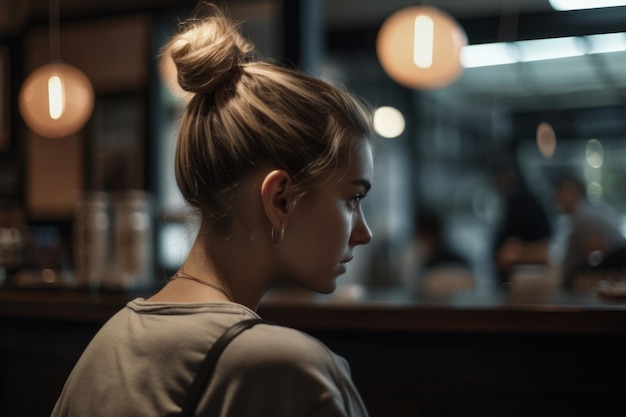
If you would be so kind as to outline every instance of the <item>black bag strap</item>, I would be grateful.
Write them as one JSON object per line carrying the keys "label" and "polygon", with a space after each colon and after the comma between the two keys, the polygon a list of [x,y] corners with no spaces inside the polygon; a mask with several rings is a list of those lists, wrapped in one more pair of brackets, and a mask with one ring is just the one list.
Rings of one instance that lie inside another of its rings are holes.
{"label": "black bag strap", "polygon": [[268,324],[275,324],[259,318],[254,318],[241,321],[228,328],[216,342],[208,352],[200,367],[192,384],[188,392],[182,411],[181,416],[186,417],[194,417],[198,402],[214,369],[218,359],[222,352],[231,341],[238,335],[247,329],[261,323]]}

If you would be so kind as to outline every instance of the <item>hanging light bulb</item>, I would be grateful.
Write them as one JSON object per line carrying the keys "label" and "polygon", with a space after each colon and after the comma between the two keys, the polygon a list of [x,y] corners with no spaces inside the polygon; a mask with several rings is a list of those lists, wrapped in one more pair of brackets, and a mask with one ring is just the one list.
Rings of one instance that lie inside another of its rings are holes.
{"label": "hanging light bulb", "polygon": [[87,76],[77,68],[66,64],[58,63],[42,66],[29,75],[22,86],[19,97],[19,109],[26,124],[35,132],[43,137],[60,138],[73,134],[82,128],[88,120],[93,110],[94,102],[94,95],[92,86]]}
{"label": "hanging light bulb", "polygon": [[65,105],[65,97],[63,89],[63,85],[61,79],[58,75],[54,75],[48,79],[48,96],[49,112],[50,116],[54,121],[60,118],[64,111]]}
{"label": "hanging light bulb", "polygon": [[94,92],[90,80],[82,71],[75,67],[61,62],[59,55],[59,31],[58,0],[55,0],[54,4],[50,3],[50,39],[51,59],[53,63],[45,65],[37,69],[28,76],[21,88],[19,96],[19,110],[26,124],[35,132],[43,137],[58,138],[68,136],[77,132],[87,123],[94,107]]}
{"label": "hanging light bulb", "polygon": [[413,59],[416,66],[422,69],[427,69],[431,67],[433,62],[434,36],[434,25],[433,20],[429,17],[424,15],[420,15],[415,18],[414,34],[413,45],[414,43],[413,54]]}
{"label": "hanging light bulb", "polygon": [[432,7],[424,6],[416,6],[403,9],[391,15],[382,25],[378,34],[376,47],[379,60],[386,73],[398,83],[411,88],[435,89],[447,86],[455,80],[462,72],[463,68],[460,57],[462,48],[467,44],[466,34],[457,22],[450,16],[442,11]]}

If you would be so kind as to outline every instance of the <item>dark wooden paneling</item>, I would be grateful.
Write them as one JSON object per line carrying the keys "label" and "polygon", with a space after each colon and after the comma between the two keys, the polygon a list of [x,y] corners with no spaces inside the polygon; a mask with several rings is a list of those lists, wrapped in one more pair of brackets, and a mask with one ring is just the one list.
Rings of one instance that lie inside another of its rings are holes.
{"label": "dark wooden paneling", "polygon": [[85,347],[99,328],[101,324],[11,319],[2,319],[0,325],[0,415],[6,417],[30,417],[49,416],[67,377]]}
{"label": "dark wooden paneling", "polygon": [[399,416],[575,416],[603,416],[620,415],[623,392],[626,385],[624,350],[626,346],[626,339],[620,335],[593,336],[589,335],[507,334],[378,333],[374,332],[318,332],[311,332],[334,350],[349,360],[354,380],[364,399],[372,417]]}

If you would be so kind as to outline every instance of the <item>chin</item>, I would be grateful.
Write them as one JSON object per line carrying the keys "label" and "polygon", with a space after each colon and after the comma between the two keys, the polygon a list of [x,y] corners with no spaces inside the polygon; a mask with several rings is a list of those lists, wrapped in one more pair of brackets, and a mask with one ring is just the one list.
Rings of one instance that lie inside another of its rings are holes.
{"label": "chin", "polygon": [[333,293],[336,289],[337,287],[336,285],[332,285],[332,287],[322,289],[315,291],[321,294],[329,294]]}
{"label": "chin", "polygon": [[302,276],[295,277],[289,280],[291,283],[305,289],[321,294],[329,294],[335,291],[337,287],[337,280],[343,273],[343,271],[327,269],[325,272],[314,272],[306,276]]}
{"label": "chin", "polygon": [[313,285],[308,287],[310,288],[309,289],[315,292],[322,294],[329,294],[333,292],[334,292],[337,287],[337,284],[335,279],[330,279],[332,280],[321,282],[317,282]]}

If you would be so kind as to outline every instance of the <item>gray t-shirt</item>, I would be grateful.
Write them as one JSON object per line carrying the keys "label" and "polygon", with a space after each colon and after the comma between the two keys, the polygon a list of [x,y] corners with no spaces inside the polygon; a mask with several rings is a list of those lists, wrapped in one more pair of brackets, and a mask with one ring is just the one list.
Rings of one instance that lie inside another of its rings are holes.
{"label": "gray t-shirt", "polygon": [[[111,417],[132,416],[175,416],[179,414],[187,391],[206,353],[221,334],[230,326],[241,320],[258,317],[255,312],[239,304],[222,302],[190,304],[186,303],[152,303],[139,298],[130,302],[104,325],[85,350],[68,379],[51,416]],[[261,324],[247,330],[231,342],[221,356],[210,383],[199,404],[197,416],[226,417],[265,416],[270,417],[367,416],[367,412],[351,380],[347,363],[316,339],[299,331],[285,327]]]}

